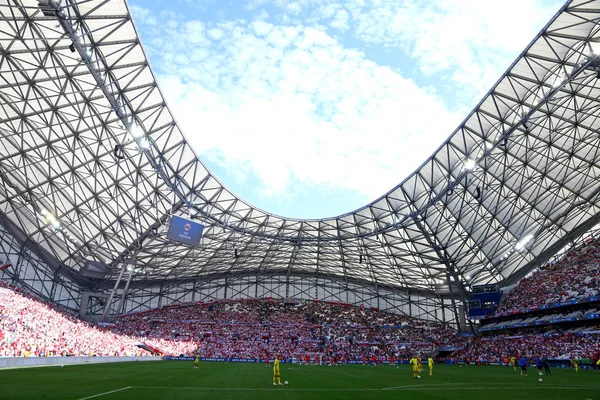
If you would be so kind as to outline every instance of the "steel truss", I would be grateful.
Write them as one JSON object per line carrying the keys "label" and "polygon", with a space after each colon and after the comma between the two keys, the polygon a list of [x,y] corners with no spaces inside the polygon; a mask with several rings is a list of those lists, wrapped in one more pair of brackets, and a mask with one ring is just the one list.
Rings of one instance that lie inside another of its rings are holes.
{"label": "steel truss", "polygon": [[[318,220],[289,219],[263,212],[235,196],[208,172],[184,138],[157,85],[124,0],[8,0],[0,6],[0,216],[18,228],[31,245],[52,259],[47,264],[62,277],[76,274],[86,258],[107,263],[111,268],[104,282],[96,282],[95,290],[102,291],[114,284],[124,265],[135,257],[130,290],[147,280],[172,282],[209,280],[217,274],[231,276],[270,276],[284,268],[284,276],[327,276],[339,282],[369,282],[372,287],[392,287],[426,291],[435,299],[434,285],[456,283],[461,291],[454,296],[460,302],[473,284],[500,282],[525,274],[578,229],[595,224],[599,219],[600,78],[600,1],[568,1],[456,130],[418,170],[378,200],[348,214]],[[198,219],[206,224],[204,240],[199,248],[183,247],[165,239],[165,228],[172,214]],[[89,283],[73,278],[82,288]]]}
{"label": "steel truss", "polygon": [[74,283],[60,272],[45,262],[32,248],[32,244],[26,239],[22,241],[17,239],[4,227],[0,224],[0,265],[5,268],[0,269],[0,279],[25,290],[41,299],[55,304],[59,307],[72,312],[78,312],[80,300],[80,286]]}

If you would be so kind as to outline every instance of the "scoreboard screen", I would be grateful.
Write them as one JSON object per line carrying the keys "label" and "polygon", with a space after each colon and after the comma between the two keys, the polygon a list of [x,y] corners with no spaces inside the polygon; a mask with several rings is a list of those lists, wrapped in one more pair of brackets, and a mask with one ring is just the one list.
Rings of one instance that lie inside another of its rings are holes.
{"label": "scoreboard screen", "polygon": [[173,215],[171,219],[167,235],[168,239],[188,245],[193,246],[198,246],[204,229],[204,225],[178,216]]}

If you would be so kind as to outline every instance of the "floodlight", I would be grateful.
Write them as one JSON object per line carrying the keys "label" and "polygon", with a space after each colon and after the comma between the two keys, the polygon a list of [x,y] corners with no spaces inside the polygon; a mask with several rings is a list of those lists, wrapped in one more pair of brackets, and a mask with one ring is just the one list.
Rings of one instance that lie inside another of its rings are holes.
{"label": "floodlight", "polygon": [[464,168],[468,170],[470,170],[474,169],[476,165],[476,161],[472,159],[467,159],[464,164]]}
{"label": "floodlight", "polygon": [[133,124],[130,129],[129,131],[133,138],[136,139],[142,137],[144,134],[144,132],[142,128],[135,124]]}
{"label": "floodlight", "polygon": [[150,148],[150,143],[148,139],[147,138],[143,138],[138,141],[138,147],[139,145],[140,149],[145,150],[149,148]]}
{"label": "floodlight", "polygon": [[532,234],[528,234],[519,241],[515,246],[515,250],[519,251],[523,249],[527,244],[529,242],[533,239],[533,235]]}

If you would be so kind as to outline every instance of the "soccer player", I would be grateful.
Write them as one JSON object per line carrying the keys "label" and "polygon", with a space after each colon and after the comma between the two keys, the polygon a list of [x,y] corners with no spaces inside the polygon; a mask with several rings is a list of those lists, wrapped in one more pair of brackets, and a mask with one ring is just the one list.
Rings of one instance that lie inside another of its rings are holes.
{"label": "soccer player", "polygon": [[432,376],[433,367],[434,365],[434,361],[432,357],[429,357],[428,360],[429,376]]}
{"label": "soccer player", "polygon": [[193,369],[197,369],[199,364],[200,355],[197,354],[195,357],[195,359],[193,365]]}
{"label": "soccer player", "polygon": [[577,373],[579,369],[579,364],[577,359],[575,358],[573,358],[571,362],[573,367],[576,371]]}
{"label": "soccer player", "polygon": [[415,379],[420,378],[418,366],[418,357],[413,357],[409,362],[413,369],[413,375]]}
{"label": "soccer player", "polygon": [[543,366],[543,362],[541,358],[538,356],[537,358],[536,356],[535,363],[538,370],[538,375],[542,376],[543,374],[542,370]]}
{"label": "soccer player", "polygon": [[549,362],[546,356],[544,356],[542,360],[542,361],[546,375],[551,375],[551,371],[549,366]]}
{"label": "soccer player", "polygon": [[274,373],[273,380],[273,385],[282,385],[280,378],[280,374],[279,361],[278,356],[276,356],[274,361],[274,365],[273,369]]}
{"label": "soccer player", "polygon": [[417,357],[418,369],[419,377],[421,373],[423,368],[422,361],[421,357]]}
{"label": "soccer player", "polygon": [[517,364],[516,357],[510,357],[509,365],[513,367],[515,372],[517,372]]}
{"label": "soccer player", "polygon": [[366,360],[367,360],[365,355],[363,355],[362,358],[362,362],[363,368],[366,364]]}
{"label": "soccer player", "polygon": [[265,367],[269,367],[269,357],[267,353],[266,355],[266,359],[265,363],[266,361]]}
{"label": "soccer player", "polygon": [[527,369],[527,362],[525,357],[523,356],[520,357],[519,363],[521,370],[521,376],[528,376]]}

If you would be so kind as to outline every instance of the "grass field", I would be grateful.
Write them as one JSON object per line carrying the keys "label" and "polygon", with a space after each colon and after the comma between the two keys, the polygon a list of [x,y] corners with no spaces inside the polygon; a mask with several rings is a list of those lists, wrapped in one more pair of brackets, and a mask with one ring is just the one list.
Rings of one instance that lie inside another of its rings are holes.
{"label": "grass field", "polygon": [[428,376],[425,370],[421,380],[413,379],[410,367],[406,365],[400,367],[351,365],[336,367],[281,364],[282,381],[290,381],[288,386],[272,386],[272,369],[258,364],[230,363],[201,363],[199,369],[193,370],[191,362],[175,361],[121,363],[4,370],[0,370],[0,399],[93,399],[106,400],[129,399],[259,399],[263,400],[276,399],[449,399],[529,400],[538,399],[600,400],[600,372],[553,369],[553,376],[543,376],[544,382],[538,382],[538,373],[531,368],[529,377],[522,377],[511,368],[474,366],[466,367],[436,365],[433,376]]}

